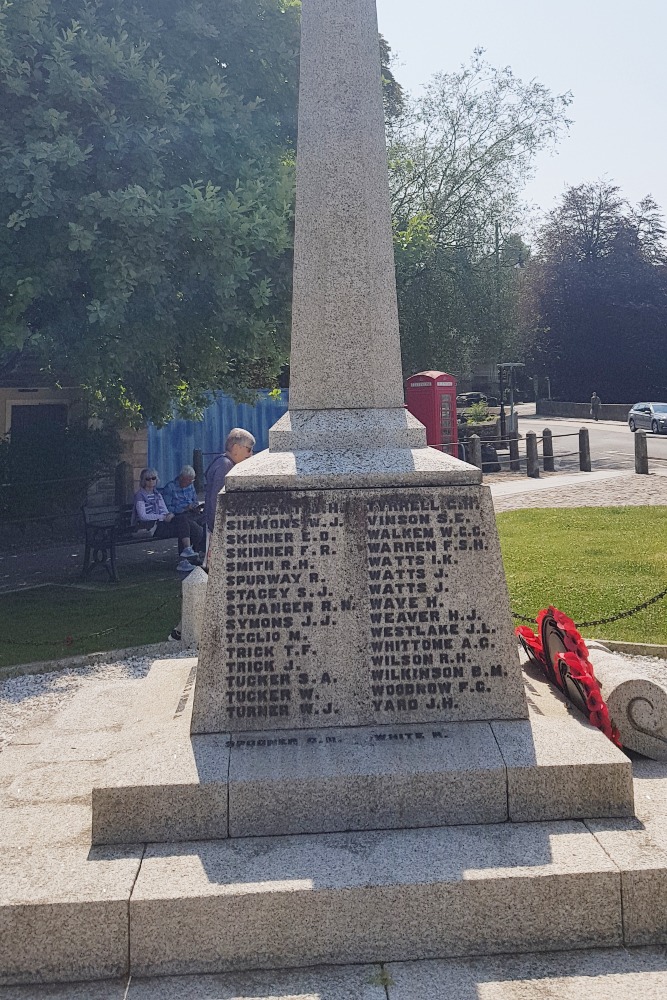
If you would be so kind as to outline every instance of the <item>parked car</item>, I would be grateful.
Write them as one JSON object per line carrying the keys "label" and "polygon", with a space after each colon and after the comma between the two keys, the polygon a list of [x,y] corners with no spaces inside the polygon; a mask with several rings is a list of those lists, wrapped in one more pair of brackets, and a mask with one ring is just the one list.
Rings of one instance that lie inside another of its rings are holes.
{"label": "parked car", "polygon": [[667,433],[667,403],[661,403],[657,402],[649,403],[641,402],[633,405],[628,415],[628,424],[631,431],[633,432],[638,429],[642,429],[651,430],[654,434]]}
{"label": "parked car", "polygon": [[472,391],[457,395],[456,400],[457,407],[463,408],[481,402],[487,402],[487,397],[484,393],[477,391]]}

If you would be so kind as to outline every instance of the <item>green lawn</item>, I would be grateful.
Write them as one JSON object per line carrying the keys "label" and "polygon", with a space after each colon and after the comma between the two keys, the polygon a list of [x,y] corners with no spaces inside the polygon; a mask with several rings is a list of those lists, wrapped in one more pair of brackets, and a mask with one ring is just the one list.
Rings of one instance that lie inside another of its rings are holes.
{"label": "green lawn", "polygon": [[[497,518],[513,613],[533,616],[541,609],[552,604],[578,622],[601,619],[634,606],[667,587],[667,507],[624,507],[528,510],[500,514]],[[634,616],[612,624],[582,629],[585,636],[635,642],[667,644],[667,598]]]}
{"label": "green lawn", "polygon": [[122,582],[113,586],[104,580],[86,585],[48,586],[0,595],[0,667],[16,664],[164,641],[180,619],[180,579],[174,571],[147,571],[143,566],[123,568]]}
{"label": "green lawn", "polygon": [[[667,507],[632,507],[525,510],[502,514],[497,517],[513,612],[533,616],[550,602],[578,622],[607,617],[629,608],[667,587]],[[165,640],[180,618],[180,580],[173,570],[147,564],[123,568],[122,583],[112,586],[103,579],[89,585],[48,586],[0,596],[0,667]],[[667,598],[633,617],[614,624],[584,629],[584,634],[600,638],[667,644]]]}

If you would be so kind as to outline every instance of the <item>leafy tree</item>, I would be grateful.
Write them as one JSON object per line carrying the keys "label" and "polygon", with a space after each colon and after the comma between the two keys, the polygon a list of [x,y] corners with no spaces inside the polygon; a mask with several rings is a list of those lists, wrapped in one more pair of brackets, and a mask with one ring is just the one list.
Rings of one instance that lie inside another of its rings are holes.
{"label": "leafy tree", "polygon": [[536,80],[526,84],[514,76],[510,68],[495,69],[483,57],[483,50],[476,50],[471,61],[456,72],[435,74],[423,95],[407,103],[405,114],[389,126],[391,177],[395,220],[399,228],[417,213],[427,212],[433,221],[435,238],[444,245],[465,247],[473,251],[486,249],[493,238],[493,222],[501,218],[509,229],[521,221],[519,192],[531,174],[536,153],[554,144],[569,122],[565,114],[571,95],[554,95]]}
{"label": "leafy tree", "polygon": [[[479,49],[468,64],[457,72],[436,74],[422,96],[406,102],[403,114],[388,122],[391,179],[404,366],[407,371],[437,366],[466,375],[479,362],[500,360],[511,344],[518,279],[516,266],[525,260],[528,252],[517,235],[524,217],[519,193],[531,173],[536,152],[553,145],[569,124],[566,114],[571,95],[553,95],[538,82],[523,83],[507,68],[499,70],[488,65]],[[494,236],[497,219],[508,233],[496,253]]]}
{"label": "leafy tree", "polygon": [[405,97],[403,89],[393,73],[391,66],[393,60],[391,48],[384,37],[380,35],[381,68],[385,113],[388,122],[395,119],[405,111]]}
{"label": "leafy tree", "polygon": [[550,376],[553,391],[562,398],[587,400],[595,389],[605,401],[631,402],[650,397],[661,399],[667,395],[667,254],[665,225],[658,207],[651,197],[644,198],[635,208],[629,205],[615,185],[605,180],[569,188],[559,205],[546,218],[538,234],[537,251],[526,272],[522,302],[523,324],[534,340],[533,356],[538,371]]}
{"label": "leafy tree", "polygon": [[465,247],[442,247],[433,236],[428,216],[415,216],[404,231],[395,232],[395,248],[404,369],[409,372],[433,368],[442,369],[464,377],[490,362],[494,363],[520,353],[523,342],[519,336],[517,315],[520,269],[530,252],[517,234],[502,239],[496,256],[495,249],[475,256]]}
{"label": "leafy tree", "polygon": [[206,391],[220,387],[237,392],[259,374],[275,374],[286,355],[289,306],[299,0],[195,0],[0,0],[0,348],[30,347],[48,364],[76,375],[100,410],[111,409],[133,418],[167,419],[174,400],[183,413],[203,405]]}

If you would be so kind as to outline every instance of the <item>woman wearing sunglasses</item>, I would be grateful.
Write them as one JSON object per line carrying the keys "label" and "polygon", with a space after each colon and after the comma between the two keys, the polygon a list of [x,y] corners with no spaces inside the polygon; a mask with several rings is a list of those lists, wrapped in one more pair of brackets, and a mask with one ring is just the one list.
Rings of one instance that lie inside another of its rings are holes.
{"label": "woman wearing sunglasses", "polygon": [[188,572],[193,568],[188,559],[197,555],[191,545],[189,521],[185,514],[174,514],[169,512],[161,493],[157,489],[158,476],[155,469],[145,468],[140,473],[140,487],[134,499],[133,523],[140,528],[151,530],[154,539],[178,538],[180,560],[176,569],[182,572]]}

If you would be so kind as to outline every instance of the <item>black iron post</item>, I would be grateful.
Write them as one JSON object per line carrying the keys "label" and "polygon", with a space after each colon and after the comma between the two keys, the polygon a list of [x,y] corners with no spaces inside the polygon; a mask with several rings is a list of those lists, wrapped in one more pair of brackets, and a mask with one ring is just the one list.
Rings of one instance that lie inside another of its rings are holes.
{"label": "black iron post", "polygon": [[646,432],[641,430],[637,430],[634,435],[635,455],[635,470],[637,474],[648,475],[649,473]]}
{"label": "black iron post", "polygon": [[527,467],[527,476],[531,478],[540,478],[538,447],[537,446],[537,437],[535,432],[529,431],[526,435]]}
{"label": "black iron post", "polygon": [[542,444],[543,442],[543,466],[545,472],[554,472],[554,459],[552,431],[546,427],[543,431]]}
{"label": "black iron post", "polygon": [[590,450],[589,433],[587,428],[581,428],[579,432],[580,471],[585,472],[591,472],[591,457]]}
{"label": "black iron post", "polygon": [[499,377],[500,412],[500,435],[501,441],[505,442],[507,437],[506,428],[506,418],[504,402],[504,369],[502,365],[498,365]]}

